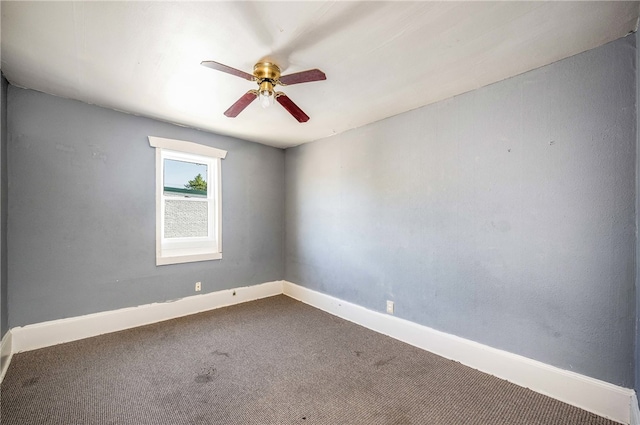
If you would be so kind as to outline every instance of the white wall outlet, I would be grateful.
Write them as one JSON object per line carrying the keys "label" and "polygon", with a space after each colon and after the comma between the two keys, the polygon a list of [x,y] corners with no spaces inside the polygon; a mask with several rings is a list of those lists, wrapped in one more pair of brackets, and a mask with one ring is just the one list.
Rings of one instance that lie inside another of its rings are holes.
{"label": "white wall outlet", "polygon": [[196,282],[195,285],[195,291],[201,291],[201,282]]}
{"label": "white wall outlet", "polygon": [[386,305],[386,312],[389,314],[394,314],[394,302],[389,300],[387,300]]}

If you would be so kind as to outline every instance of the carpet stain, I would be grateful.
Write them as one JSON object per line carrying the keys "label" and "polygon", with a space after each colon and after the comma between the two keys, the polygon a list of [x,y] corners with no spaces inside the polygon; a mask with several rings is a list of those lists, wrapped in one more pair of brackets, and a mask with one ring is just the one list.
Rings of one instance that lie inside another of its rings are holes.
{"label": "carpet stain", "polygon": [[195,377],[194,382],[199,383],[208,383],[214,380],[214,376],[213,375],[215,374],[216,370],[215,368],[210,368],[203,371]]}
{"label": "carpet stain", "polygon": [[208,383],[212,381],[213,381],[213,377],[210,375],[204,374],[200,374],[202,375],[195,376],[197,377],[193,380],[197,383]]}
{"label": "carpet stain", "polygon": [[360,357],[363,352],[361,351],[354,351],[354,352],[356,356],[356,357]]}
{"label": "carpet stain", "polygon": [[229,353],[225,352],[221,352],[217,350],[216,350],[212,352],[213,355],[222,356],[226,356],[224,357],[230,358],[230,357]]}
{"label": "carpet stain", "polygon": [[40,378],[38,377],[33,377],[23,382],[22,387],[23,388],[29,387],[34,385],[38,382]]}
{"label": "carpet stain", "polygon": [[384,359],[379,360],[373,364],[375,365],[373,366],[380,367],[385,366],[397,357],[394,356],[386,359]]}

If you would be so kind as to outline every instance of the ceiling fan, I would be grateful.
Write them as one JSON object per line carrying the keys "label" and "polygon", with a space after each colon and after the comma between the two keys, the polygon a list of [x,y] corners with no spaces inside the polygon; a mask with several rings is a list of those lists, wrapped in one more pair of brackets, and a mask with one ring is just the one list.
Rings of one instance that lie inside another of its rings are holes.
{"label": "ceiling fan", "polygon": [[279,103],[298,121],[302,123],[308,121],[309,117],[284,93],[275,91],[275,86],[280,85],[284,86],[302,83],[317,81],[326,80],[326,75],[321,71],[317,69],[308,70],[283,76],[282,77],[280,69],[276,64],[269,62],[259,62],[254,66],[253,75],[222,64],[212,61],[202,61],[201,65],[249,80],[257,82],[259,90],[250,90],[224,112],[225,116],[233,118],[240,114],[247,106],[257,98],[259,98],[263,109],[273,104],[274,99]]}

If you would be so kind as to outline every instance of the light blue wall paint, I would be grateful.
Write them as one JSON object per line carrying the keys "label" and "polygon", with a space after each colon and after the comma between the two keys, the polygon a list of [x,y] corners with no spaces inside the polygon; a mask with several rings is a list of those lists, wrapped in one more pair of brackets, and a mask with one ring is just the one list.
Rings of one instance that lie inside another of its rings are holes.
{"label": "light blue wall paint", "polygon": [[[8,247],[9,251],[9,323],[11,327],[195,295],[194,283],[201,280],[203,293],[281,279],[283,275],[284,193],[284,152],[279,149],[177,126],[10,86],[8,91],[9,217]],[[227,158],[222,162],[223,230],[223,260],[155,267],[155,150],[148,144],[148,135],[185,140],[227,150]]]}
{"label": "light blue wall paint", "polygon": [[629,37],[505,81],[327,139],[286,150],[286,224],[285,279],[377,311],[384,311],[385,300],[395,300],[396,316],[488,345],[626,387],[633,387],[635,207],[635,37]]}
{"label": "light blue wall paint", "polygon": [[0,338],[3,338],[8,329],[8,321],[7,292],[8,288],[7,269],[7,198],[8,189],[7,166],[7,95],[8,83],[4,76],[0,74],[0,173]]}

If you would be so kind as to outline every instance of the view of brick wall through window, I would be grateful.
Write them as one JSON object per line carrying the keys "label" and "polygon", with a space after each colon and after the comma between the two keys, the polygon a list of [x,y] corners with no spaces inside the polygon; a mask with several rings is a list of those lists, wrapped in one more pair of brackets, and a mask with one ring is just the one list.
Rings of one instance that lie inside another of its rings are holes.
{"label": "view of brick wall through window", "polygon": [[166,200],[165,207],[165,238],[194,237],[206,237],[208,229],[208,219],[207,202],[197,201],[173,200]]}

